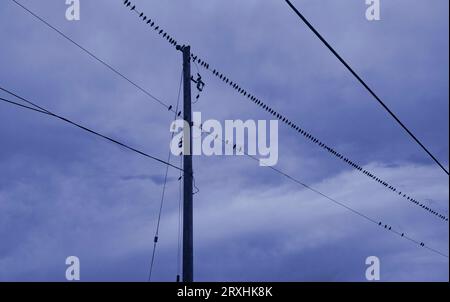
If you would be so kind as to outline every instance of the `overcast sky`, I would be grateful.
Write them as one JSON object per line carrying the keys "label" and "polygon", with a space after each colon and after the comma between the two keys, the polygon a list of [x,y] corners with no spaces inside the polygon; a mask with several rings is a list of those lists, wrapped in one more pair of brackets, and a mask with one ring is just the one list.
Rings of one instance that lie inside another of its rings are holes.
{"label": "overcast sky", "polygon": [[[92,136],[59,121],[0,102],[0,281],[65,281],[65,258],[72,255],[80,257],[82,281],[147,281],[165,166]],[[247,89],[330,146],[412,196],[448,216],[449,188],[447,175],[415,144],[281,0],[230,0],[137,0],[133,2],[182,44],[190,44],[195,52]],[[365,257],[376,256],[381,260],[381,281],[449,281],[449,260],[384,230],[243,156],[194,157],[195,180],[200,192],[194,196],[194,276],[199,281],[365,281]],[[382,0],[381,21],[367,22],[365,0],[296,0],[292,1],[448,169],[449,141],[449,29],[448,0]],[[67,117],[163,159],[169,155],[171,113],[31,16],[10,0],[0,2],[0,85]],[[121,0],[81,0],[81,21],[67,22],[65,0],[17,0],[166,103],[176,105],[182,64],[181,54],[124,7]],[[448,224],[428,214],[335,158],[280,123],[278,168],[332,197],[448,255]],[[174,281],[177,273],[177,240],[179,189],[178,172],[170,168],[153,277],[156,281]],[[204,119],[268,119],[272,117],[206,72],[201,72],[207,87],[193,109],[202,113]]]}

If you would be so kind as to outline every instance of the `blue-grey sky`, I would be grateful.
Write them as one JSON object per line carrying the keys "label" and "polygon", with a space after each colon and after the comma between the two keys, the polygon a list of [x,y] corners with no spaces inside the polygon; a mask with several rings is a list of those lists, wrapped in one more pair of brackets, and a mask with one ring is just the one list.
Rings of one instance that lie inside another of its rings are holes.
{"label": "blue-grey sky", "polygon": [[[81,260],[81,281],[147,281],[148,272],[165,167],[63,123],[1,103],[0,108],[0,281],[65,281],[65,257],[76,254]],[[448,178],[404,132],[288,8],[284,1],[230,0],[135,0],[136,5],[182,43],[190,43],[193,51],[305,129],[361,165],[420,200],[448,215],[449,189]],[[449,260],[393,235],[245,157],[194,157],[195,181],[200,190],[194,197],[195,280],[206,281],[365,281],[366,256],[379,256],[381,263],[381,281],[449,281]],[[304,14],[439,159],[448,168],[449,140],[449,28],[449,3],[445,0],[381,0],[381,21],[367,22],[365,0],[294,0]],[[0,2],[0,84],[61,114],[164,159],[168,154],[172,114],[39,22],[9,0]],[[122,0],[81,0],[81,21],[70,22],[65,19],[65,0],[23,0],[19,1],[166,103],[175,105],[181,70],[181,55],[122,6]],[[386,190],[281,124],[279,130],[279,160],[276,166],[336,199],[448,254],[448,225]],[[153,278],[159,281],[174,281],[177,273],[178,173],[170,169]],[[204,71],[206,87],[199,102],[192,107],[207,119],[267,119],[271,117]]]}

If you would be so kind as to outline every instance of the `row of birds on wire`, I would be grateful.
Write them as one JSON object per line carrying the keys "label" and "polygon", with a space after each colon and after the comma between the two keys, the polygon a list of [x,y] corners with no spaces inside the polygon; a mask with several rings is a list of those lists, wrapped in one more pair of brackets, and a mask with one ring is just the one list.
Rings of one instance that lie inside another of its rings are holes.
{"label": "row of birds on wire", "polygon": [[[316,144],[330,154],[341,160],[353,168],[357,170],[399,196],[404,198],[412,204],[418,206],[429,213],[448,223],[448,217],[433,209],[407,194],[399,190],[394,186],[385,181],[338,152],[324,143],[320,140],[304,130],[292,121],[272,108],[261,100],[240,86],[237,82],[232,80],[224,74],[220,72],[216,69],[212,68],[210,64],[191,52],[191,60],[206,70],[210,72],[217,78],[228,85],[238,93],[252,102],[282,122],[307,139]],[[135,5],[133,5],[131,1],[125,0],[124,5],[134,12],[159,35],[167,41],[178,50],[182,49],[184,45],[179,44],[175,39],[164,30],[152,19],[148,17],[142,12],[137,11]],[[201,81],[201,77],[198,73],[198,76]],[[201,88],[197,90],[201,93]],[[200,95],[197,95],[197,100]],[[180,116],[181,112],[177,114]]]}

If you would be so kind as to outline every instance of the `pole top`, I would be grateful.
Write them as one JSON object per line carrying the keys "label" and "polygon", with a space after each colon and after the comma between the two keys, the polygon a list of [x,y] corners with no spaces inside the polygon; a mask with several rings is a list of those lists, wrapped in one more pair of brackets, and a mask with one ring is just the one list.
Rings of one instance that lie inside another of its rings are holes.
{"label": "pole top", "polygon": [[180,46],[182,45],[178,45],[177,44],[176,49],[183,52],[186,50],[190,50],[190,46],[188,45],[184,45]]}

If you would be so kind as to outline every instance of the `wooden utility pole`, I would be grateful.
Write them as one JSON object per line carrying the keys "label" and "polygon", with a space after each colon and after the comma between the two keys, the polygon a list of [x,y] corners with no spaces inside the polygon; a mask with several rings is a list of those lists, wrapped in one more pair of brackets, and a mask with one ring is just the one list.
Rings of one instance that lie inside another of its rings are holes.
{"label": "wooden utility pole", "polygon": [[190,46],[185,46],[182,48],[183,58],[183,81],[184,101],[183,105],[185,125],[183,129],[184,133],[183,138],[183,168],[184,172],[183,181],[183,264],[182,278],[183,282],[193,282],[193,179],[192,156],[192,122],[191,99],[191,79],[190,56]]}

